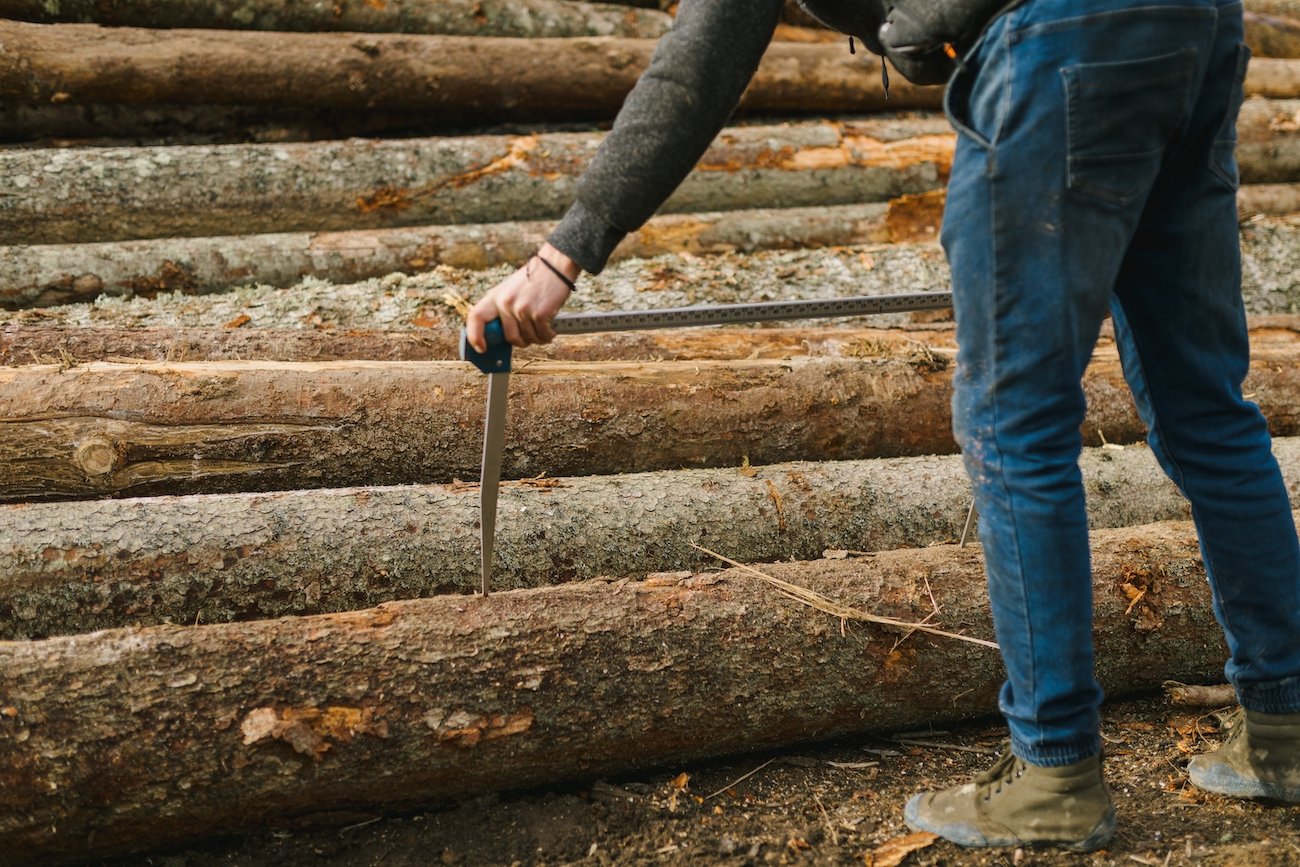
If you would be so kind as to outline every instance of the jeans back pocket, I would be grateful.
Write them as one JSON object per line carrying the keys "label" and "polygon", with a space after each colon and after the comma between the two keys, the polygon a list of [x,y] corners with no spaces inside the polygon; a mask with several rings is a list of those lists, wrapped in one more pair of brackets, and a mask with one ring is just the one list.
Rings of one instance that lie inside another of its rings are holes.
{"label": "jeans back pocket", "polygon": [[1169,54],[1136,60],[1072,65],[1061,69],[1066,94],[1068,138],[1068,176],[1070,189],[1114,205],[1126,206],[1145,193],[1158,175],[1167,145],[1183,125],[1196,65],[1195,49],[1186,48]]}

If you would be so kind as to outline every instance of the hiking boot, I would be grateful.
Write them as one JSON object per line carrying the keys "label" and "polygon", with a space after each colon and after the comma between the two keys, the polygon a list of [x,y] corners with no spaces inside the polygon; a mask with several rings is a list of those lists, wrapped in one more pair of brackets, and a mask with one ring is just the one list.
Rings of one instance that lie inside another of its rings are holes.
{"label": "hiking boot", "polygon": [[912,830],[931,832],[963,847],[1010,847],[1028,845],[1052,845],[1075,851],[1092,851],[1108,843],[1115,830],[1115,811],[1101,772],[1101,756],[1095,756],[1064,767],[1039,767],[1021,760],[1008,749],[992,768],[968,783],[939,791],[919,794],[910,799],[905,808],[905,821]]}
{"label": "hiking boot", "polygon": [[1190,782],[1202,790],[1238,798],[1265,798],[1292,803],[1300,803],[1300,713],[1282,714],[1267,714],[1249,710],[1238,710],[1233,719],[1227,738],[1218,750],[1192,759],[1188,767]]}

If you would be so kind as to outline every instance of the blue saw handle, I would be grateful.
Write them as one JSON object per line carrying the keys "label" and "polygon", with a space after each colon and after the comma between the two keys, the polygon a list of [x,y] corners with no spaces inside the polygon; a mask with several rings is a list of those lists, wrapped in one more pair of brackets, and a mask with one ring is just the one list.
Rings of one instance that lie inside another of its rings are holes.
{"label": "blue saw handle", "polygon": [[460,358],[472,363],[481,371],[488,374],[510,372],[512,359],[512,346],[505,339],[500,319],[496,318],[488,322],[485,327],[485,337],[488,348],[486,352],[480,353],[469,344],[466,329],[462,328],[460,335]]}

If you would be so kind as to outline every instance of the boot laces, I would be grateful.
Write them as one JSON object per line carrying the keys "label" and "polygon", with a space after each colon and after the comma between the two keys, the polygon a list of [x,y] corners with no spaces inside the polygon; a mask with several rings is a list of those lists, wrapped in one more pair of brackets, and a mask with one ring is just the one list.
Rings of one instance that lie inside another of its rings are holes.
{"label": "boot laces", "polygon": [[1025,768],[1025,763],[1011,752],[1009,745],[994,765],[986,771],[978,775],[974,780],[985,801],[990,800],[993,795],[1001,793],[1004,787],[1009,787],[1022,776]]}
{"label": "boot laces", "polygon": [[1239,706],[1231,711],[1220,720],[1220,730],[1225,733],[1223,746],[1227,746],[1244,736],[1246,729],[1246,719],[1244,709]]}

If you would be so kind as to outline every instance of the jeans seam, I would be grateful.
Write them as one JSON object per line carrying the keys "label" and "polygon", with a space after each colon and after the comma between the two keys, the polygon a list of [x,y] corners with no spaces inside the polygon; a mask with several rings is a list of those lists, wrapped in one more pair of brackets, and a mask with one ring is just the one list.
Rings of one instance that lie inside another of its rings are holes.
{"label": "jeans seam", "polygon": [[[1001,355],[999,318],[996,314],[1003,280],[1000,270],[998,220],[998,186],[994,177],[988,179],[989,197],[989,220],[994,230],[991,234],[991,272],[993,276],[993,307],[995,314],[991,317],[993,348],[990,361],[992,367],[991,380],[995,384],[992,394],[992,417],[991,432],[998,457],[998,483],[1006,503],[1011,504],[1011,492],[1001,471],[1003,454],[999,432],[1000,404],[996,385],[1000,372]],[[1010,526],[1016,552],[1016,564],[1020,586],[1019,615],[1023,624],[1030,665],[1030,695],[1038,695],[1038,667],[1034,658],[1035,637],[1027,599],[1026,572],[1014,508],[1009,508]],[[990,148],[986,156],[986,171],[993,174],[996,163],[996,149]],[[1041,745],[1042,734],[1041,729],[1036,733],[1040,743],[1035,748]]]}

